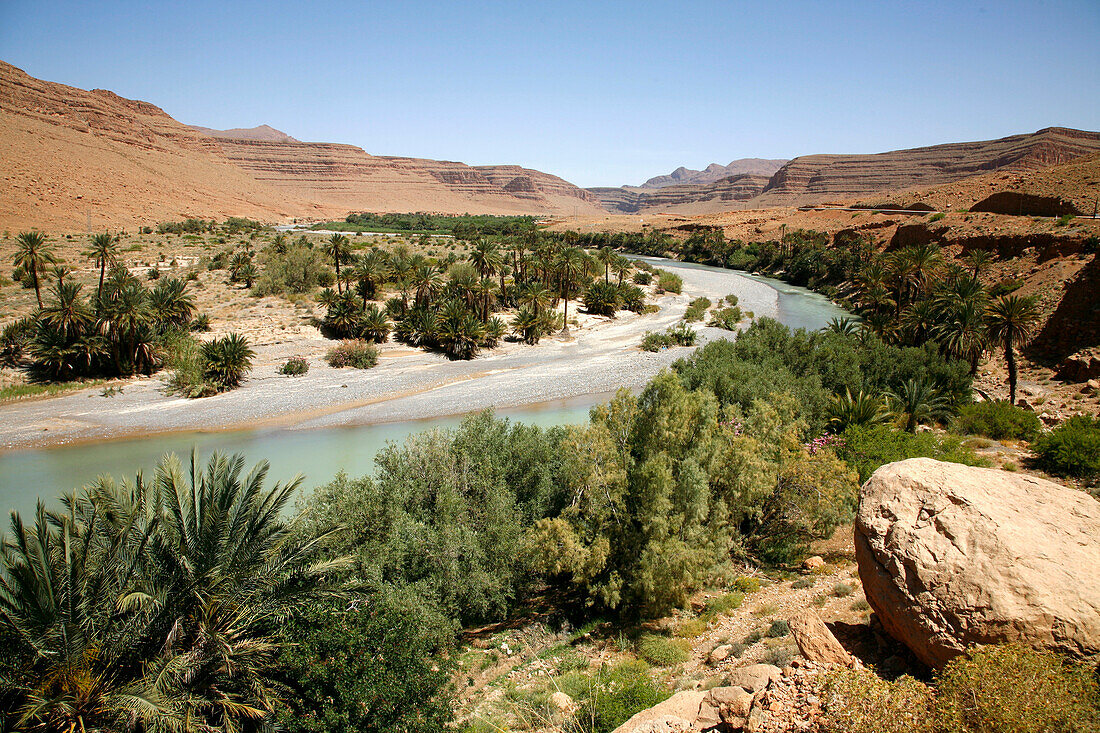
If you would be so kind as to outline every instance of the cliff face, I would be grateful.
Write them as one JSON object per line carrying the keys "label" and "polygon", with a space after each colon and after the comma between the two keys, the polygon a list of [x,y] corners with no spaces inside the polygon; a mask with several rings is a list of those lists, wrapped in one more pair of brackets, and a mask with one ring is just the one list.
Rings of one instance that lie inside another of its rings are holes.
{"label": "cliff face", "polygon": [[751,200],[762,192],[769,179],[765,176],[744,174],[729,177],[707,185],[683,184],[651,190],[624,187],[620,188],[594,188],[589,190],[598,197],[605,208],[616,213],[639,213],[662,212],[689,213],[711,213],[732,208],[738,203]]}
{"label": "cliff face", "polygon": [[763,192],[752,204],[762,207],[792,205],[855,197],[877,192],[948,183],[972,176],[996,171],[1025,172],[1066,163],[1076,158],[1100,151],[1100,133],[1048,127],[1033,134],[1018,135],[991,141],[956,143],[867,155],[813,155],[794,158],[774,174]]}
{"label": "cliff face", "polygon": [[714,162],[701,171],[680,167],[668,175],[659,176],[649,179],[638,188],[657,189],[675,185],[688,184],[704,185],[714,183],[732,176],[749,175],[771,177],[787,160],[781,159],[746,158],[735,160],[724,166]]}
{"label": "cliff face", "polygon": [[133,226],[189,216],[222,218],[235,215],[273,221],[301,218],[343,217],[349,211],[364,211],[525,214],[605,213],[594,196],[556,177],[514,165],[476,168],[458,162],[375,156],[351,145],[301,142],[271,127],[219,131],[182,125],[153,104],[126,99],[104,90],[87,91],[36,79],[0,61],[0,227],[12,229],[39,227],[64,231],[84,231],[90,218],[92,228]]}

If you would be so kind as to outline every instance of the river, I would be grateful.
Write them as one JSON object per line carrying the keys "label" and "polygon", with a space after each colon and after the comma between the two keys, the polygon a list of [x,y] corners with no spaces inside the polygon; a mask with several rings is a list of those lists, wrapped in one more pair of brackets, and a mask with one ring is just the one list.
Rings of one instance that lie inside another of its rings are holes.
{"label": "river", "polygon": [[[223,453],[244,452],[248,468],[264,458],[270,462],[269,482],[289,480],[301,472],[306,490],[329,481],[339,470],[356,476],[372,472],[374,455],[389,441],[399,441],[413,432],[458,425],[461,415],[408,421],[305,429],[278,427],[232,431],[182,432],[138,438],[83,443],[46,448],[30,448],[0,453],[0,506],[26,513],[32,511],[38,497],[52,498],[105,474],[132,478],[140,469],[148,475],[161,456],[172,451],[184,458],[195,448],[204,459],[214,449]],[[652,258],[642,258],[666,269],[690,276],[695,283],[714,281],[712,299],[731,292],[739,295],[742,307],[763,315],[771,315],[792,328],[819,329],[832,319],[846,312],[821,295],[768,278],[711,267]],[[497,415],[528,424],[548,425],[585,423],[590,407],[609,398],[607,391],[568,399],[497,410]]]}

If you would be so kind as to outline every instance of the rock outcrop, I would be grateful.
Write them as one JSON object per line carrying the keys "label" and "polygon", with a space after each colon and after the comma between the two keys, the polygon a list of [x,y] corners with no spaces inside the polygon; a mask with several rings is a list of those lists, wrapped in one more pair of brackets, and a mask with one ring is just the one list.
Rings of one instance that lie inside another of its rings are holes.
{"label": "rock outcrop", "polygon": [[848,666],[852,666],[854,661],[850,654],[846,651],[818,615],[811,610],[806,610],[792,617],[789,621],[789,627],[802,657],[811,662]]}
{"label": "rock outcrop", "polygon": [[670,186],[686,184],[703,185],[713,183],[729,177],[747,174],[757,176],[770,177],[788,161],[784,159],[743,158],[735,160],[724,166],[713,162],[702,170],[694,170],[681,166],[668,175],[657,176],[650,179],[637,188],[646,189],[658,189]]}
{"label": "rock outcrop", "polygon": [[916,458],[889,464],[878,469],[861,490],[855,528],[856,557],[865,595],[887,632],[907,646],[926,664],[938,668],[973,644],[1019,641],[1080,657],[1100,655],[1100,501],[1088,495],[1035,477]]}
{"label": "rock outcrop", "polygon": [[725,178],[713,183],[702,185],[688,184],[674,185],[651,190],[624,187],[620,188],[595,188],[589,189],[608,211],[628,214],[658,212],[701,213],[722,211],[731,208],[735,203],[750,201],[762,191],[767,184],[768,178],[762,175],[742,174]]}
{"label": "rock outcrop", "polygon": [[763,192],[752,202],[756,207],[792,205],[865,195],[878,191],[898,190],[920,186],[932,186],[998,170],[1024,172],[1061,164],[1100,151],[1100,133],[1062,128],[1047,128],[1032,134],[1017,135],[990,141],[954,143],[865,155],[809,155],[793,159],[774,174]]}

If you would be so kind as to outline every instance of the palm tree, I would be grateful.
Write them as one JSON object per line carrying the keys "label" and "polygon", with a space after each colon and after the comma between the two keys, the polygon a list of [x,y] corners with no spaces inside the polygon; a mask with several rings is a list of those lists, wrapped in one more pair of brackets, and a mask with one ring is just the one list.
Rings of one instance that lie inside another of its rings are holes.
{"label": "palm tree", "polygon": [[487,277],[484,277],[475,284],[474,292],[479,296],[482,306],[481,319],[484,322],[488,321],[490,310],[490,302],[497,289],[495,282]]}
{"label": "palm tree", "polygon": [[949,317],[945,318],[935,329],[935,336],[951,356],[968,361],[970,368],[969,373],[972,378],[977,372],[978,364],[987,346],[988,332],[986,321],[986,307],[984,301],[967,300],[957,305],[950,311]]}
{"label": "palm tree", "polygon": [[543,318],[530,307],[524,304],[516,313],[512,322],[512,331],[526,343],[530,345],[536,345],[543,334]]}
{"label": "palm tree", "polygon": [[58,281],[56,285],[55,299],[40,310],[43,324],[70,339],[74,339],[78,337],[94,323],[94,317],[80,296],[81,285],[77,283]]}
{"label": "palm tree", "polygon": [[102,297],[104,279],[107,268],[116,264],[117,260],[119,238],[105,232],[91,236],[89,251],[85,251],[85,255],[94,259],[96,266],[100,268],[100,274],[96,298],[97,304]]}
{"label": "palm tree", "polygon": [[568,333],[568,306],[570,290],[575,286],[587,269],[589,260],[583,251],[576,247],[569,247],[564,249],[558,259],[557,266],[562,297],[564,298],[564,324],[563,331]]}
{"label": "palm tree", "polygon": [[154,321],[162,328],[173,327],[184,327],[190,323],[196,310],[194,300],[187,291],[187,282],[177,278],[164,278],[150,291],[149,304]]}
{"label": "palm tree", "polygon": [[503,259],[498,248],[494,243],[484,240],[477,240],[469,255],[470,262],[481,279],[493,276],[503,264]]}
{"label": "palm tree", "polygon": [[842,318],[834,317],[829,322],[822,330],[826,332],[847,336],[854,335],[859,329],[859,323],[857,319],[851,318]]}
{"label": "palm tree", "polygon": [[20,233],[17,238],[17,248],[14,259],[14,265],[26,271],[31,274],[39,309],[42,307],[39,273],[44,272],[48,265],[56,263],[57,259],[47,244],[45,235],[36,231]]}
{"label": "palm tree", "polygon": [[333,258],[335,269],[337,291],[341,293],[341,276],[340,267],[341,261],[346,259],[349,253],[349,241],[346,235],[337,233],[333,233],[325,243],[323,251],[327,255]]}
{"label": "palm tree", "polygon": [[520,306],[529,308],[532,313],[536,316],[541,315],[549,301],[550,295],[546,288],[539,283],[534,283],[525,287],[521,292],[519,299]]}
{"label": "palm tree", "polygon": [[617,255],[610,247],[606,246],[597,250],[595,257],[604,267],[605,271],[605,283],[609,283],[609,270]]}
{"label": "palm tree", "polygon": [[973,277],[977,280],[981,275],[983,270],[989,266],[993,260],[993,256],[989,251],[980,249],[974,249],[967,253],[965,259],[967,266],[971,272]]}
{"label": "palm tree", "polygon": [[911,343],[917,346],[924,345],[936,323],[936,311],[931,300],[926,299],[918,300],[907,307],[901,314],[900,324],[904,332],[908,334]]}
{"label": "palm tree", "polygon": [[354,276],[358,283],[358,290],[363,300],[364,308],[369,300],[373,300],[377,293],[379,285],[384,281],[388,265],[387,258],[384,252],[380,250],[373,250],[359,259],[354,271]]}
{"label": "palm tree", "polygon": [[617,254],[611,265],[611,269],[616,273],[619,285],[622,285],[624,278],[630,271],[632,267],[631,263],[629,259]]}
{"label": "palm tree", "polygon": [[150,292],[137,281],[122,281],[117,285],[109,281],[99,317],[99,330],[107,336],[112,348],[117,369],[123,374],[131,374],[136,371],[151,372],[154,356],[149,328],[153,323],[154,317],[150,305]]}
{"label": "palm tree", "polygon": [[416,306],[429,306],[435,297],[444,288],[444,281],[438,270],[433,265],[423,264],[416,269],[412,277],[412,283],[416,291],[415,302]]}
{"label": "palm tree", "polygon": [[236,333],[232,333],[224,337],[202,344],[200,351],[204,364],[204,375],[222,391],[237,387],[252,368],[251,363],[255,353],[250,347],[246,338]]}
{"label": "palm tree", "polygon": [[385,310],[372,303],[366,306],[362,312],[359,320],[361,337],[379,343],[385,342],[393,326]]}
{"label": "palm tree", "polygon": [[845,393],[834,395],[831,400],[827,410],[828,424],[831,430],[838,433],[851,426],[883,424],[889,417],[889,412],[881,399],[865,394],[861,389],[854,397],[849,389],[845,387]]}
{"label": "palm tree", "polygon": [[946,416],[950,405],[947,399],[939,395],[935,385],[924,377],[908,379],[896,390],[887,391],[886,396],[893,415],[902,422],[906,431],[913,433],[918,423],[928,422]]}
{"label": "palm tree", "polygon": [[993,346],[1003,347],[1007,365],[1009,386],[1009,402],[1015,404],[1017,380],[1016,348],[1024,345],[1033,338],[1039,315],[1035,296],[1002,295],[989,306],[986,316],[990,340]]}

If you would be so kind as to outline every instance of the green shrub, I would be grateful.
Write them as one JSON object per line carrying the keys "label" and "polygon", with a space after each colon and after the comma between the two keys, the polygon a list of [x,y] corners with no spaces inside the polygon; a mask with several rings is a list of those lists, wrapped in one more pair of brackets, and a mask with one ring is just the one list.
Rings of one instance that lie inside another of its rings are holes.
{"label": "green shrub", "polygon": [[765,634],[769,638],[781,638],[790,634],[790,629],[787,621],[783,620],[774,620]]}
{"label": "green shrub", "polygon": [[665,667],[681,663],[688,659],[690,646],[684,639],[671,639],[667,637],[653,634],[645,634],[638,640],[638,653],[641,658],[656,666]]}
{"label": "green shrub", "polygon": [[1100,420],[1087,415],[1079,415],[1071,418],[1049,433],[1042,435],[1034,441],[1031,447],[1037,457],[1037,465],[1052,474],[1079,478],[1091,479],[1100,476]]}
{"label": "green shrub", "polygon": [[741,593],[746,594],[753,593],[759,591],[761,587],[761,581],[757,578],[745,576],[740,576],[732,583],[732,587]]}
{"label": "green shrub", "polygon": [[713,327],[720,328],[731,331],[736,330],[738,325],[744,316],[741,310],[738,306],[730,306],[717,309],[713,311],[707,325]]}
{"label": "green shrub", "polygon": [[649,272],[639,271],[633,274],[632,278],[634,283],[638,285],[649,285],[652,280],[652,276]]}
{"label": "green shrub", "polygon": [[597,280],[586,288],[583,298],[585,308],[589,313],[611,317],[614,316],[620,305],[618,286],[612,283],[607,283],[601,280]]}
{"label": "green shrub", "polygon": [[378,357],[378,349],[370,342],[359,340],[345,340],[340,344],[328,350],[325,357],[330,366],[337,368],[351,367],[361,369],[369,369],[377,365]]}
{"label": "green shrub", "polygon": [[707,309],[711,307],[712,303],[709,298],[703,297],[698,297],[691,301],[682,319],[687,322],[696,322],[701,321]]}
{"label": "green shrub", "polygon": [[575,690],[575,698],[580,704],[574,721],[575,729],[581,733],[610,733],[636,713],[654,706],[669,697],[669,692],[655,684],[643,662],[627,662],[607,670],[601,670],[589,683],[587,689]]}
{"label": "green shrub", "polygon": [[705,602],[704,613],[713,615],[718,614],[727,614],[731,611],[740,607],[745,596],[739,592],[736,592],[709,599]]}
{"label": "green shrub", "polygon": [[1069,663],[1053,654],[1036,651],[1021,644],[980,647],[946,665],[936,681],[937,717],[940,729],[948,733],[1011,731],[1015,733],[1039,733],[1049,731],[1094,731],[1100,729],[1100,697],[1095,677],[1084,667]]}
{"label": "green shrub", "polygon": [[281,626],[282,648],[278,659],[294,685],[286,707],[279,711],[280,728],[290,733],[318,733],[341,730],[372,732],[445,730],[453,715],[449,688],[449,664],[436,651],[442,641],[432,635],[414,609],[376,597],[353,603],[334,601],[294,616]]}
{"label": "green shrub", "polygon": [[831,733],[871,733],[913,731],[944,733],[1030,733],[1095,731],[1100,725],[1100,695],[1096,679],[1085,666],[1073,664],[1051,653],[1037,651],[1020,644],[978,647],[946,664],[931,687],[906,676],[889,683],[867,670],[838,669],[829,675],[826,684],[822,730]]}
{"label": "green shrub", "polygon": [[859,481],[866,481],[877,468],[888,463],[915,457],[929,457],[944,461],[976,466],[989,465],[988,461],[977,456],[972,450],[965,447],[957,436],[938,436],[932,433],[910,433],[885,425],[859,425],[846,428],[841,434],[842,441],[836,445],[836,455],[859,472]]}
{"label": "green shrub", "polygon": [[1022,279],[1018,278],[1007,278],[1001,280],[993,285],[989,290],[988,296],[991,301],[1003,295],[1007,295],[1019,289],[1024,283]]}
{"label": "green shrub", "polygon": [[929,222],[936,222],[940,221],[944,219],[946,215],[944,212],[939,212],[934,214],[930,217]]}
{"label": "green shrub", "polygon": [[168,392],[190,398],[206,397],[217,393],[217,387],[205,378],[199,344],[192,338],[174,340],[165,353],[165,366],[172,372],[168,379],[166,388]]}
{"label": "green shrub", "polygon": [[280,367],[279,374],[294,376],[307,374],[309,366],[307,361],[301,357],[291,357]]}
{"label": "green shrub", "polygon": [[827,679],[823,699],[824,714],[820,721],[821,730],[827,733],[933,733],[935,726],[932,716],[933,696],[930,687],[909,676],[904,676],[893,682],[885,681],[866,668],[852,669],[844,668],[832,671]]}
{"label": "green shrub", "polygon": [[854,588],[849,584],[841,582],[834,585],[832,591],[832,595],[839,598],[849,596],[854,592]]}
{"label": "green shrub", "polygon": [[676,294],[682,293],[682,278],[676,274],[659,269],[658,274],[657,293],[670,292]]}
{"label": "green shrub", "polygon": [[669,338],[674,345],[683,346],[692,346],[696,343],[697,333],[686,323],[681,321],[669,328],[666,333]]}
{"label": "green shrub", "polygon": [[1018,407],[1006,401],[989,401],[963,406],[953,424],[953,430],[960,433],[980,435],[998,440],[1007,439],[1018,439],[1032,441],[1038,436],[1041,430],[1041,423],[1037,415],[1032,411]]}
{"label": "green shrub", "polygon": [[804,589],[812,587],[816,582],[815,578],[809,577],[803,577],[805,578],[800,578],[791,584],[792,589]]}

